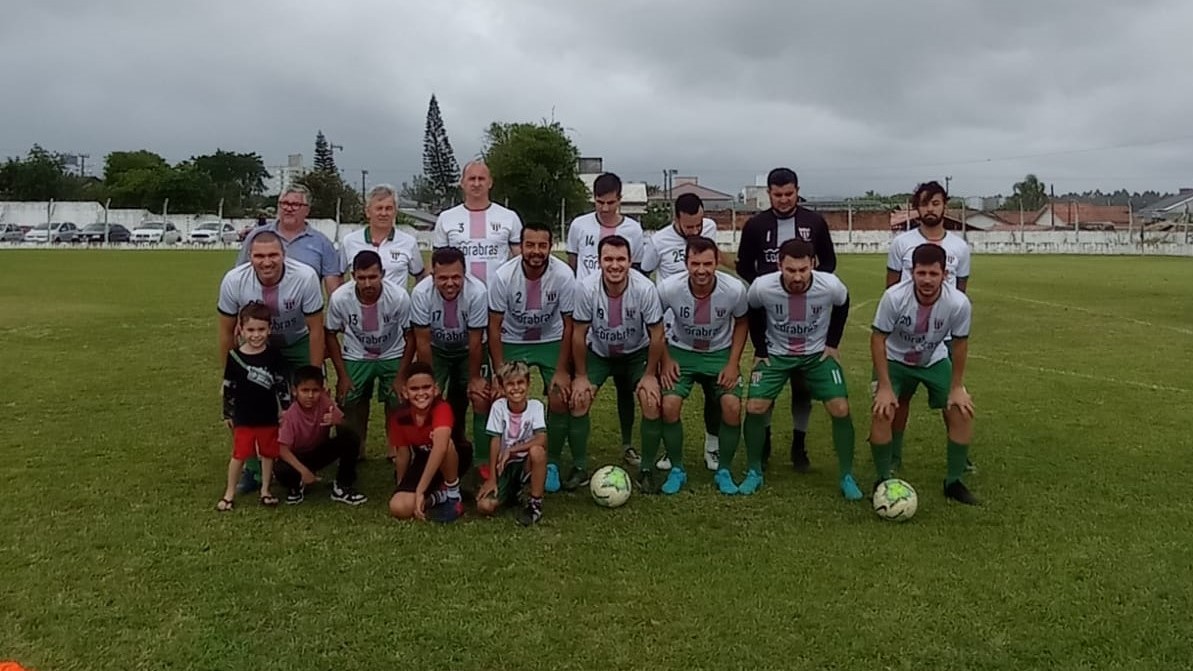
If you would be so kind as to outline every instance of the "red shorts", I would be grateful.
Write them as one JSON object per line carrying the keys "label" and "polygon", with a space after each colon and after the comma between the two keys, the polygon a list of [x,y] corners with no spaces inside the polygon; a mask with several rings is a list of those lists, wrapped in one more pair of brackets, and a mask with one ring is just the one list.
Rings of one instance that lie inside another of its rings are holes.
{"label": "red shorts", "polygon": [[277,426],[269,426],[265,427],[235,427],[233,431],[234,444],[233,449],[233,459],[244,460],[256,455],[265,458],[278,458],[280,454],[278,440],[279,430]]}

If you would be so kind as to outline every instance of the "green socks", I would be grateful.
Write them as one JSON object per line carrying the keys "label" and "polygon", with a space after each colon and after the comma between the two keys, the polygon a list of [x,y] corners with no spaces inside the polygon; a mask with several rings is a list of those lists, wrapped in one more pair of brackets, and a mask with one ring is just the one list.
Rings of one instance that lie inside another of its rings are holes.
{"label": "green socks", "polygon": [[950,484],[954,482],[960,481],[965,471],[968,458],[968,445],[962,445],[950,440],[947,443],[947,469],[946,484]]}
{"label": "green socks", "polygon": [[474,451],[474,462],[476,465],[489,464],[491,441],[486,429],[488,417],[487,413],[474,413],[472,423],[472,436]]}
{"label": "green socks", "polygon": [[741,426],[731,426],[722,421],[720,424],[718,435],[719,441],[719,468],[723,468],[732,470],[732,464],[738,445],[741,433]]}
{"label": "green socks", "polygon": [[746,444],[748,468],[762,474],[762,458],[764,447],[766,429],[768,422],[769,414],[754,414],[746,413],[743,430]]}
{"label": "green socks", "polygon": [[573,458],[573,467],[585,470],[587,469],[587,451],[591,422],[588,413],[582,416],[572,416],[569,421],[568,438]]}
{"label": "green socks", "polygon": [[560,456],[562,456],[563,447],[568,438],[571,417],[568,413],[561,413],[549,412],[547,419],[548,449],[548,457],[549,463],[558,465]]}
{"label": "green socks", "polygon": [[663,424],[661,419],[647,419],[643,418],[641,422],[641,433],[642,449],[640,470],[644,472],[651,471],[657,460],[657,456],[663,433]]}
{"label": "green socks", "polygon": [[891,449],[891,466],[896,468],[901,466],[904,432],[900,431],[892,431],[892,439],[889,444]]}
{"label": "green socks", "polygon": [[884,481],[891,478],[892,474],[892,442],[882,444],[871,443],[871,450],[878,479]]}
{"label": "green socks", "polygon": [[852,474],[855,442],[855,432],[851,416],[848,415],[842,418],[832,417],[832,431],[834,447],[838,458],[839,475],[843,476]]}
{"label": "green socks", "polygon": [[678,421],[673,423],[663,422],[662,428],[663,441],[668,458],[671,462],[673,467],[682,466],[683,438],[683,433],[682,422]]}

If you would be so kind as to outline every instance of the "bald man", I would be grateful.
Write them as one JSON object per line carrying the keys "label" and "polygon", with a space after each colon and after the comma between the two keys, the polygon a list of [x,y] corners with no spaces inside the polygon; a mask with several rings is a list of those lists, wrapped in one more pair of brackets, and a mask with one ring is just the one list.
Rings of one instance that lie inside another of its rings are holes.
{"label": "bald man", "polygon": [[489,279],[499,266],[510,258],[520,255],[522,223],[517,213],[490,201],[490,193],[493,183],[489,169],[482,161],[472,161],[465,166],[461,180],[464,203],[440,213],[433,233],[432,248],[456,247],[464,253],[466,261],[466,273],[479,279],[487,285]]}

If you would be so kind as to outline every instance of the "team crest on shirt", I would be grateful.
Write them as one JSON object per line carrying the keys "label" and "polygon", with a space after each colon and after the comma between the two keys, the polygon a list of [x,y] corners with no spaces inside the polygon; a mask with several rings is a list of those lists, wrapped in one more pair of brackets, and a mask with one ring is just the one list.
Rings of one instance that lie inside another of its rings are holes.
{"label": "team crest on shirt", "polygon": [[501,228],[501,224],[498,222],[490,222],[490,228],[491,232],[495,233],[500,232]]}
{"label": "team crest on shirt", "polygon": [[627,308],[625,311],[625,315],[626,319],[634,319],[636,314],[636,309],[632,308]]}
{"label": "team crest on shirt", "polygon": [[810,228],[804,227],[799,227],[798,230],[800,237],[805,241],[810,241],[811,236],[811,232]]}
{"label": "team crest on shirt", "polygon": [[945,323],[943,319],[938,319],[934,320],[934,329],[938,331],[943,329]]}
{"label": "team crest on shirt", "polygon": [[545,297],[546,301],[551,302],[555,301],[557,298],[557,291],[545,291]]}
{"label": "team crest on shirt", "polygon": [[716,308],[715,312],[718,319],[725,317],[727,312],[726,308]]}
{"label": "team crest on shirt", "polygon": [[822,306],[816,305],[812,305],[812,313],[813,317],[819,316],[822,310]]}
{"label": "team crest on shirt", "polygon": [[284,300],[284,309],[288,312],[296,308],[297,302],[297,298],[289,298]]}
{"label": "team crest on shirt", "polygon": [[395,262],[399,261],[401,259],[402,255],[401,251],[397,250],[390,250],[391,259]]}

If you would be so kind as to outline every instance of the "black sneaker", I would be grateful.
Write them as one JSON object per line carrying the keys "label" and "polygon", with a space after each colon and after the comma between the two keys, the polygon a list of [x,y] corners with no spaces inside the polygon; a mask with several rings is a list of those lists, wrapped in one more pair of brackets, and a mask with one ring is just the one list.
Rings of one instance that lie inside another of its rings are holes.
{"label": "black sneaker", "polygon": [[958,480],[950,484],[946,482],[944,489],[944,494],[946,497],[967,505],[979,505],[979,501],[960,480]]}
{"label": "black sneaker", "polygon": [[658,485],[655,480],[655,473],[652,471],[641,471],[638,478],[637,485],[640,492],[647,495],[658,494]]}
{"label": "black sneaker", "polygon": [[794,470],[799,473],[808,473],[810,469],[810,461],[807,453],[805,441],[806,433],[797,431],[793,431],[790,453],[791,460]]}
{"label": "black sneaker", "polygon": [[531,526],[539,522],[542,518],[541,501],[537,502],[532,500],[528,502],[524,508],[519,514],[517,518],[518,525],[526,526]]}
{"label": "black sneaker", "polygon": [[567,479],[562,486],[565,491],[574,491],[582,487],[589,485],[590,479],[588,472],[584,469],[573,467],[571,470]]}
{"label": "black sneaker", "polygon": [[300,484],[298,487],[289,489],[286,497],[286,503],[289,505],[295,505],[300,504],[304,501],[305,495],[305,490],[304,486]]}
{"label": "black sneaker", "polygon": [[332,500],[354,506],[363,504],[367,502],[367,497],[356,491],[351,487],[341,487],[337,483],[333,483],[331,498]]}

